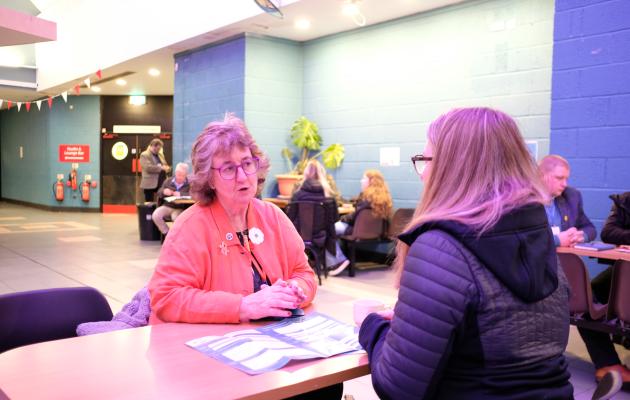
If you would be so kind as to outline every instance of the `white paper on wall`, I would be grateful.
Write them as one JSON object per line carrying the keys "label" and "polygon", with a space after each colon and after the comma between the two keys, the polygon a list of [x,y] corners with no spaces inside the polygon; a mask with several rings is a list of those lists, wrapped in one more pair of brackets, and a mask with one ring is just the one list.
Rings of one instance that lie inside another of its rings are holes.
{"label": "white paper on wall", "polygon": [[395,166],[400,166],[400,147],[381,147],[380,150],[380,167]]}

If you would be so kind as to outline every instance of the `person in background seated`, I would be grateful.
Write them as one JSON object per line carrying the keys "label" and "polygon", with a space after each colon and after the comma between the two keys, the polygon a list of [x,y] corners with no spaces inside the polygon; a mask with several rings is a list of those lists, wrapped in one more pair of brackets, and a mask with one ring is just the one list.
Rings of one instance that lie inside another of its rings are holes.
{"label": "person in background seated", "polygon": [[[622,364],[609,335],[605,333],[578,328],[596,369],[596,380],[600,380],[609,371],[618,371],[622,377],[624,390],[630,390],[630,370]],[[630,245],[630,191],[625,193],[609,196],[613,201],[611,211],[605,223],[601,233],[602,241],[617,245]],[[608,267],[594,278],[591,283],[592,292],[597,302],[605,305],[608,301],[612,278],[612,267]]]}
{"label": "person in background seated", "polygon": [[[348,215],[342,216],[340,221],[335,224],[335,227],[337,235],[351,235],[356,217],[363,209],[370,209],[374,216],[388,221],[391,215],[393,204],[391,195],[382,173],[374,169],[366,170],[361,180],[361,192],[357,199],[354,212]],[[349,265],[349,261],[330,271],[330,275],[334,276],[339,274]]]}
{"label": "person in background seated", "polygon": [[581,193],[575,188],[568,186],[567,182],[570,174],[570,169],[568,161],[559,155],[549,155],[540,160],[539,169],[549,193],[553,201],[545,206],[549,223],[551,227],[556,246],[570,247],[578,243],[593,241],[596,236],[596,229],[584,212]]}
{"label": "person in background seated", "polygon": [[502,112],[487,108],[452,109],[429,125],[427,144],[423,153],[411,158],[424,183],[424,193],[406,232],[399,236],[396,261],[399,277],[398,299],[394,310],[369,314],[360,327],[359,340],[369,357],[373,386],[381,399],[572,399],[573,392],[564,355],[569,333],[568,288],[567,280],[558,265],[552,235],[549,229],[544,208],[548,195],[514,120]]}
{"label": "person in background seated", "polygon": [[[185,163],[177,163],[175,170],[175,176],[167,179],[157,193],[158,200],[158,204],[162,204],[165,197],[174,196],[189,196],[190,192],[190,186],[188,180],[188,165]],[[167,205],[160,205],[152,214],[152,218],[155,224],[162,233],[164,235],[168,234],[169,228],[164,219],[168,217],[174,222],[183,210],[171,207]]]}
{"label": "person in background seated", "polygon": [[613,202],[610,214],[608,216],[601,233],[601,238],[603,242],[619,245],[630,245],[630,192],[626,192],[621,194],[614,194],[609,196]]}
{"label": "person in background seated", "polygon": [[[237,323],[269,317],[290,317],[293,309],[302,308],[310,304],[317,290],[315,277],[304,252],[304,244],[292,223],[278,207],[255,198],[261,176],[260,171],[268,171],[268,161],[241,120],[228,113],[222,121],[214,121],[207,125],[194,142],[191,155],[193,173],[191,177],[191,193],[197,203],[187,209],[175,221],[162,247],[154,273],[148,285],[151,301],[150,324],[166,322],[205,323]],[[339,384],[315,392],[315,398],[341,398],[343,385]]]}
{"label": "person in background seated", "polygon": [[166,174],[170,171],[170,167],[167,163],[162,151],[163,143],[160,139],[154,137],[151,141],[146,150],[141,153],[140,158],[140,165],[142,169],[142,177],[140,187],[144,190],[145,200],[147,202],[151,202],[155,201],[155,195],[158,190],[166,179]]}
{"label": "person in background seated", "polygon": [[[338,215],[337,202],[335,198],[335,193],[330,186],[325,169],[317,160],[310,160],[304,170],[303,179],[292,196],[291,203],[302,201],[317,202],[322,202],[326,210],[325,215],[321,215],[321,209],[315,209],[318,211],[314,217],[314,222],[322,224],[318,226],[326,226],[325,238],[313,238],[316,244],[326,248],[326,265],[330,268],[336,268],[342,263],[349,263],[348,259],[343,255],[336,237],[335,228],[335,224],[338,219]],[[298,228],[300,223],[297,207],[288,206],[287,215]]]}

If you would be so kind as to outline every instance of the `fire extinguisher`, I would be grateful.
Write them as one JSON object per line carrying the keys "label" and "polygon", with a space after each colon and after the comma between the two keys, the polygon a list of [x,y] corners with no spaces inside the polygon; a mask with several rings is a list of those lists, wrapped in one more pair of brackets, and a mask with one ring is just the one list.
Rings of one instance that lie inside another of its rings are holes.
{"label": "fire extinguisher", "polygon": [[69,175],[69,179],[67,183],[67,184],[73,191],[77,190],[78,187],[77,182],[77,173],[76,169],[72,169]]}
{"label": "fire extinguisher", "polygon": [[62,182],[62,179],[58,179],[57,182],[53,183],[53,192],[56,200],[59,201],[63,201],[64,199],[64,186]]}
{"label": "fire extinguisher", "polygon": [[86,180],[82,182],[81,187],[81,199],[85,202],[89,202],[90,198],[90,182]]}

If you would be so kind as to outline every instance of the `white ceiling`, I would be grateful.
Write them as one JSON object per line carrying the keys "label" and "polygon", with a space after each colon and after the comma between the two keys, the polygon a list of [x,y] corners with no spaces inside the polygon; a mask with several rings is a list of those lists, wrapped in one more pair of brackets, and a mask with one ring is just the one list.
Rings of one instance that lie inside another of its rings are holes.
{"label": "white ceiling", "polygon": [[[101,93],[95,93],[86,88],[81,89],[81,94],[122,95],[136,94],[155,95],[172,95],[174,86],[174,67],[173,54],[213,43],[243,33],[252,33],[302,42],[341,32],[359,28],[350,17],[342,15],[341,10],[345,0],[303,0],[281,8],[285,18],[280,19],[270,15],[264,14],[240,22],[167,47],[103,70],[103,78],[111,77],[130,72],[124,79],[128,82],[126,86],[118,86],[113,80],[100,84],[96,83],[101,89]],[[366,26],[462,2],[466,0],[362,0],[359,5],[366,19]],[[56,95],[74,86],[77,82],[70,82],[40,93],[29,91],[9,89],[0,86],[0,99],[10,99],[16,101],[30,101],[50,95]],[[306,18],[311,21],[311,26],[307,31],[294,28],[295,19]],[[148,68],[158,68],[161,72],[161,76],[153,77],[148,74]],[[276,0],[275,4],[282,3]]]}

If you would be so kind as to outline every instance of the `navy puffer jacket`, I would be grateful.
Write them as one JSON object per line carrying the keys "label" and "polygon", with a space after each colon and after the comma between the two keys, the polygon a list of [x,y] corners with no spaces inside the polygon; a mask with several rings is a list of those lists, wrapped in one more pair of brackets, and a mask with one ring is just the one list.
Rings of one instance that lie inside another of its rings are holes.
{"label": "navy puffer jacket", "polygon": [[405,263],[395,315],[391,323],[376,314],[369,315],[361,326],[359,340],[369,355],[373,385],[378,395],[384,399],[571,399],[573,392],[563,353],[567,344],[569,327],[568,288],[564,275],[558,265],[551,231],[542,205],[529,205],[506,214],[494,228],[480,236],[465,226],[454,222],[436,222],[425,224],[401,235],[400,239],[411,246]]}

